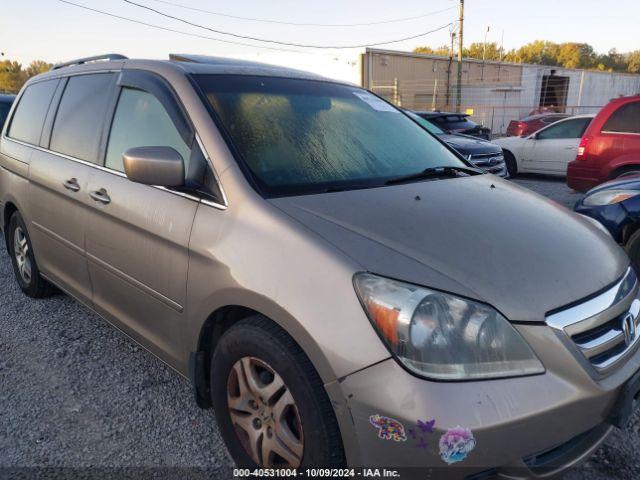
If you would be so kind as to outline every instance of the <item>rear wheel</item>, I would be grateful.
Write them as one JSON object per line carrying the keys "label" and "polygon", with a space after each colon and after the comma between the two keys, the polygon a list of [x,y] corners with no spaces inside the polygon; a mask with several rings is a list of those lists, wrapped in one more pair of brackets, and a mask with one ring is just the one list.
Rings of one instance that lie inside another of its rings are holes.
{"label": "rear wheel", "polygon": [[55,288],[41,276],[35,258],[32,245],[30,239],[26,226],[20,214],[15,211],[10,219],[6,234],[9,250],[16,279],[22,291],[31,298],[41,298],[51,295]]}
{"label": "rear wheel", "polygon": [[237,465],[242,468],[297,468],[301,466],[339,467],[344,465],[344,454],[337,421],[321,380],[305,354],[289,335],[265,317],[257,315],[241,321],[229,329],[218,342],[212,359],[211,370],[211,393],[217,421],[226,444]]}
{"label": "rear wheel", "polygon": [[513,154],[509,151],[505,150],[504,153],[505,162],[507,169],[510,178],[515,178],[518,172],[517,169],[517,163]]}

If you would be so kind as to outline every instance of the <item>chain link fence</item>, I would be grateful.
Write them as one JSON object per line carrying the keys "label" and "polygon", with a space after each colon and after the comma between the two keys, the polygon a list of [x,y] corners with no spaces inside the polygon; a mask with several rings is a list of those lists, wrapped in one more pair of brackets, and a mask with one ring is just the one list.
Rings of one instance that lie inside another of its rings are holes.
{"label": "chain link fence", "polygon": [[[541,111],[540,99],[528,96],[520,84],[507,85],[495,83],[495,85],[461,84],[461,94],[460,111],[471,115],[472,120],[491,129],[493,136],[504,136],[510,122]],[[397,78],[390,82],[372,82],[371,90],[394,104],[411,110],[422,111],[432,111],[437,110],[454,112],[458,111],[457,102],[457,87],[454,83],[449,87],[438,79],[428,81],[410,80],[401,80]],[[556,105],[552,100],[546,103],[546,111],[553,111],[570,115],[597,113],[604,105],[563,105],[561,95]]]}

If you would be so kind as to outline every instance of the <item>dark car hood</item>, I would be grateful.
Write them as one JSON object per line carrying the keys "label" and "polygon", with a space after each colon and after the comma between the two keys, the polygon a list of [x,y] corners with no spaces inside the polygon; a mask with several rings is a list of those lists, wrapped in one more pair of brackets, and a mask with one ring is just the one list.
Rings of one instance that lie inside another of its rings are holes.
{"label": "dark car hood", "polygon": [[569,210],[526,189],[489,175],[467,177],[429,181],[371,189],[272,199],[273,204],[318,234],[361,265],[363,269],[385,276],[448,291],[489,303],[511,320],[524,321],[543,321],[546,313],[586,297],[608,286],[620,278],[630,263],[620,247],[605,233]]}
{"label": "dark car hood", "polygon": [[589,195],[596,192],[604,190],[615,189],[625,189],[640,190],[640,174],[638,175],[631,175],[609,181],[598,186],[590,190],[586,195]]}
{"label": "dark car hood", "polygon": [[456,150],[465,157],[471,154],[475,155],[479,154],[502,153],[501,147],[488,141],[467,135],[457,134],[438,134],[439,138]]}

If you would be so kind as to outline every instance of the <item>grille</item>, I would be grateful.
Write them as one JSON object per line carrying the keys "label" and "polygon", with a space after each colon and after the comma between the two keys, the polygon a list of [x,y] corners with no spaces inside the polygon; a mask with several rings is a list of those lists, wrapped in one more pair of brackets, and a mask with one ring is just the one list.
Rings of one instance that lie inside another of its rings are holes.
{"label": "grille", "polygon": [[480,168],[487,170],[491,172],[497,172],[503,169],[504,165],[504,157],[502,153],[489,153],[487,154],[481,154],[469,155],[468,159],[471,163]]}
{"label": "grille", "polygon": [[623,278],[613,287],[591,299],[547,316],[547,323],[571,341],[581,356],[589,362],[598,373],[603,374],[611,370],[637,347],[639,336],[637,331],[640,320],[640,303],[638,281],[633,269],[629,269]]}

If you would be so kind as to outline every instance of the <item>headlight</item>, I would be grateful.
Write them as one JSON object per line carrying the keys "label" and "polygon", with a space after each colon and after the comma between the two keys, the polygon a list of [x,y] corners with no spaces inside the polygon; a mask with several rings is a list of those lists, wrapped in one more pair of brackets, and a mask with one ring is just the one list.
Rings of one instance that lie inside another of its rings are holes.
{"label": "headlight", "polygon": [[422,376],[434,379],[453,380],[482,379],[535,374],[544,372],[544,368],[531,349],[509,322],[493,308],[483,304],[440,292],[366,273],[358,273],[354,279],[357,293],[371,321],[390,350],[408,369]]}
{"label": "headlight", "polygon": [[591,195],[586,196],[583,201],[583,204],[589,206],[603,206],[618,203],[640,194],[640,191],[636,190],[625,190],[622,189],[618,190],[609,190],[597,192]]}

